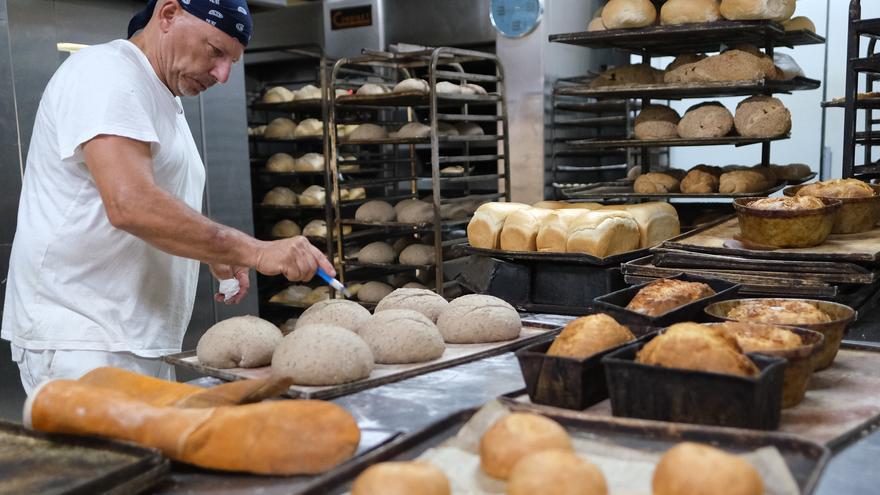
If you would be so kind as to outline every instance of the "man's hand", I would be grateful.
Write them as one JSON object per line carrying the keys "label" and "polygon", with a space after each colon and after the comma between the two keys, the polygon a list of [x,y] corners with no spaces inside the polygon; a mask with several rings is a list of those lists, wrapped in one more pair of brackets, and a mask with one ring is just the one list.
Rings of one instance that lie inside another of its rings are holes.
{"label": "man's hand", "polygon": [[232,279],[236,279],[239,283],[239,292],[227,301],[223,293],[217,292],[213,298],[218,302],[223,302],[227,304],[237,304],[241,302],[247,294],[250,284],[248,270],[246,267],[234,267],[224,264],[214,264],[209,266],[212,275],[219,280]]}
{"label": "man's hand", "polygon": [[336,273],[332,265],[320,250],[314,246],[303,236],[297,236],[287,239],[265,243],[259,250],[255,269],[261,273],[268,276],[282,274],[290,281],[298,281],[307,282],[313,278],[319,266],[328,274],[335,277]]}

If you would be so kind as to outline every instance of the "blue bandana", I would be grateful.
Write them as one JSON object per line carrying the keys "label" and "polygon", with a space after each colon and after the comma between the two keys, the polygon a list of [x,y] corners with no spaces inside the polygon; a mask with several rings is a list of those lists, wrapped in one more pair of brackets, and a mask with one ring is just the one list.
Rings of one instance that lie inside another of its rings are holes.
{"label": "blue bandana", "polygon": [[[247,46],[252,34],[253,24],[246,0],[178,0],[180,5],[185,11],[202,20],[216,27],[228,35],[237,39],[243,46]],[[128,37],[130,38],[139,30],[144,28],[149,21],[157,4],[157,0],[150,0],[144,10],[135,15],[130,22],[128,28]]]}

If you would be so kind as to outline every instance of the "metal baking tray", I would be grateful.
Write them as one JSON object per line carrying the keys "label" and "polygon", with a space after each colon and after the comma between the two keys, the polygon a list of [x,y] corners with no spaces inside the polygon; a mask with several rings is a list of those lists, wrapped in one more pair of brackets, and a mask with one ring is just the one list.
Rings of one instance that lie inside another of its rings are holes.
{"label": "metal baking tray", "polygon": [[524,252],[477,248],[467,244],[463,248],[470,254],[475,254],[513,261],[533,261],[548,262],[571,263],[598,266],[606,266],[615,265],[641,257],[650,252],[648,248],[640,249],[601,258],[584,253],[560,253],[538,252]]}
{"label": "metal baking tray", "polygon": [[771,188],[759,192],[732,194],[713,193],[705,194],[681,193],[638,193],[633,190],[634,180],[623,180],[603,182],[568,188],[564,188],[560,191],[564,197],[570,199],[584,199],[609,197],[635,199],[652,199],[687,198],[720,199],[730,199],[742,197],[767,196],[784,188],[789,183],[783,182]]}
{"label": "metal baking tray", "polygon": [[[408,145],[431,144],[431,137],[416,138],[386,137],[388,138],[364,140],[341,139],[337,142],[341,145]],[[462,136],[447,135],[438,137],[438,141],[440,145],[449,144],[492,144],[503,139],[503,136],[497,135],[486,135]]]}
{"label": "metal baking tray", "polygon": [[267,138],[263,136],[249,136],[249,140],[253,142],[266,143],[320,143],[324,140],[322,135],[318,135],[316,136],[306,136],[289,139],[281,139]]}
{"label": "metal baking tray", "polygon": [[[359,95],[353,94],[336,97],[336,103],[340,106],[430,106],[430,96],[419,92],[400,92],[377,95]],[[438,105],[445,106],[467,104],[471,105],[478,104],[496,104],[500,99],[497,94],[479,95],[469,95],[437,94]]]}
{"label": "metal baking tray", "polygon": [[815,90],[821,86],[821,81],[798,76],[790,80],[769,80],[687,83],[649,84],[636,84],[607,86],[592,88],[588,84],[563,87],[555,90],[555,94],[561,96],[576,96],[600,98],[634,98],[667,99],[677,100],[691,98],[741,96],[758,94],[783,93],[798,91]]}
{"label": "metal baking tray", "polygon": [[[341,385],[316,387],[292,385],[286,395],[292,398],[305,399],[328,399],[346,395],[438,370],[516,350],[523,346],[549,339],[561,331],[560,325],[526,322],[518,339],[484,344],[446,344],[446,350],[441,358],[428,362],[400,365],[387,365],[377,364],[369,378]],[[264,378],[271,375],[271,367],[247,369],[238,368],[222,369],[201,365],[194,350],[169,355],[162,357],[166,362],[193,370],[201,374],[231,381],[253,378]]]}
{"label": "metal baking tray", "polygon": [[[638,449],[647,452],[662,452],[683,441],[701,442],[735,453],[754,450],[766,446],[773,446],[779,451],[803,495],[812,494],[830,457],[828,449],[815,443],[789,435],[757,431],[748,431],[680,424],[671,425],[666,423],[623,418],[597,418],[585,417],[573,412],[543,406],[524,404],[500,397],[499,402],[510,410],[541,414],[564,425],[567,429],[597,438],[614,445]],[[476,412],[476,409],[468,409],[452,415],[421,430],[401,436],[359,458],[356,462],[318,477],[303,491],[301,495],[340,495],[348,493],[355,478],[368,467],[379,462],[412,460],[457,434]]]}
{"label": "metal baking tray", "polygon": [[37,493],[48,495],[62,494],[69,495],[89,495],[103,493],[141,493],[160,483],[170,470],[170,463],[159,451],[130,444],[94,437],[48,434],[28,430],[18,424],[0,421],[0,493],[16,494]]}
{"label": "metal baking tray", "polygon": [[274,103],[267,103],[260,101],[255,101],[250,104],[250,108],[254,110],[268,111],[290,113],[294,113],[298,111],[317,111],[322,109],[322,98],[309,99],[297,100],[288,102]]}
{"label": "metal baking tray", "polygon": [[568,146],[587,149],[601,149],[627,147],[632,148],[678,147],[714,146],[727,145],[742,146],[790,139],[790,133],[772,138],[753,138],[734,135],[717,138],[699,138],[695,139],[679,138],[642,140],[633,138],[625,138],[601,137],[564,141]]}

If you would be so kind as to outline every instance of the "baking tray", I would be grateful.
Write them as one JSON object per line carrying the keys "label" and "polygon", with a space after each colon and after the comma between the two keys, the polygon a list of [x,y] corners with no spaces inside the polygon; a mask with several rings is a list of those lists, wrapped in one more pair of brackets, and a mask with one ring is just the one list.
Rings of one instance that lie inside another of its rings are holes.
{"label": "baking tray", "polygon": [[126,443],[94,437],[50,434],[28,430],[18,424],[0,421],[0,493],[16,494],[35,493],[45,494],[88,495],[102,493],[141,493],[160,483],[170,470],[170,463],[159,451]]}
{"label": "baking tray", "polygon": [[[825,447],[790,435],[756,431],[748,431],[664,423],[623,418],[589,418],[570,411],[520,403],[500,397],[499,402],[509,410],[541,414],[558,422],[577,435],[605,442],[612,446],[641,450],[647,452],[662,452],[683,441],[701,442],[735,453],[751,451],[766,446],[773,446],[778,450],[803,495],[812,494],[831,455]],[[365,455],[344,469],[335,470],[315,479],[302,494],[309,495],[327,494],[340,495],[348,492],[354,479],[366,468],[379,462],[412,460],[456,435],[478,410],[468,409],[454,414],[421,430],[404,435]]]}
{"label": "baking tray", "polygon": [[702,277],[684,273],[667,278],[674,280],[704,283],[708,285],[714,290],[715,294],[686,304],[673,309],[663,314],[651,317],[625,308],[639,291],[651,283],[637,285],[598,297],[594,301],[596,308],[606,312],[623,324],[631,324],[661,327],[684,321],[699,321],[703,316],[703,309],[710,304],[716,302],[734,298],[738,293],[739,285],[722,280]]}
{"label": "baking tray", "polygon": [[[514,340],[483,344],[446,344],[446,350],[440,358],[424,363],[389,365],[376,364],[369,378],[341,385],[316,387],[295,385],[291,386],[286,395],[292,398],[305,399],[328,399],[351,394],[363,390],[399,381],[411,377],[512,351],[529,344],[549,339],[560,332],[562,327],[552,324],[528,323],[524,326],[520,337]],[[238,368],[220,369],[200,364],[194,350],[168,355],[163,358],[168,363],[188,368],[204,375],[231,381],[258,378],[265,378],[271,375],[271,367],[247,369]]]}
{"label": "baking tray", "polygon": [[[431,137],[417,138],[388,137],[384,138],[365,140],[361,140],[339,139],[338,145],[389,145],[393,144],[404,145],[431,144]],[[447,144],[492,144],[504,138],[499,135],[483,135],[465,136],[445,135],[439,137],[438,141],[440,145]]]}
{"label": "baking tray", "polygon": [[715,193],[705,194],[677,193],[638,193],[633,190],[634,180],[619,180],[617,181],[602,182],[569,188],[564,188],[560,191],[564,197],[570,199],[585,199],[601,197],[607,197],[637,199],[699,198],[708,199],[728,199],[744,197],[767,196],[780,190],[788,184],[783,182],[773,187],[759,192],[732,194]]}
{"label": "baking tray", "polygon": [[296,100],[288,102],[272,103],[267,103],[260,101],[256,101],[250,104],[251,109],[255,110],[279,112],[292,113],[299,111],[317,111],[322,109],[322,98],[314,98],[308,99]]}
{"label": "baking tray", "polygon": [[[430,95],[419,92],[400,92],[398,93],[389,93],[378,95],[358,95],[354,94],[335,97],[336,103],[340,106],[425,106],[430,105]],[[479,95],[469,95],[437,94],[438,105],[445,106],[467,104],[471,105],[478,104],[495,104],[501,99],[497,94]]]}
{"label": "baking tray", "polygon": [[556,89],[555,94],[559,96],[575,96],[599,98],[629,98],[668,99],[677,100],[689,98],[736,96],[742,96],[758,94],[765,94],[788,93],[794,91],[814,90],[820,87],[821,81],[798,76],[790,80],[767,80],[689,83],[635,84],[608,86],[592,88],[589,84],[570,86]]}
{"label": "baking tray", "polygon": [[603,258],[599,258],[585,253],[564,253],[507,251],[503,250],[478,248],[465,244],[464,249],[470,254],[474,254],[514,261],[531,261],[548,262],[569,263],[598,266],[610,266],[641,257],[649,252],[648,248],[617,254]]}
{"label": "baking tray", "polygon": [[706,138],[690,139],[684,138],[652,139],[646,140],[631,138],[597,137],[593,138],[565,141],[566,144],[572,147],[587,149],[628,148],[680,147],[713,146],[727,145],[742,146],[790,139],[790,133],[772,138],[755,138],[739,136],[728,136],[717,138]]}

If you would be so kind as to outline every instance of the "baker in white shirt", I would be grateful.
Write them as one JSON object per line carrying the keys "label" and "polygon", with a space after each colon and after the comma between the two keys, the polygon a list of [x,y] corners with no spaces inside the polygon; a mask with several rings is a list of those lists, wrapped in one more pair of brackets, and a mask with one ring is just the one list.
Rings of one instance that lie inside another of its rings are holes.
{"label": "baker in white shirt", "polygon": [[62,64],[45,89],[36,118],[24,176],[16,234],[13,242],[0,337],[11,342],[13,359],[18,363],[24,388],[28,393],[45,379],[76,378],[98,366],[114,366],[169,379],[174,371],[157,357],[179,351],[193,309],[199,262],[207,263],[219,279],[237,278],[242,290],[228,302],[238,303],[247,293],[249,267],[267,275],[284,274],[290,281],[310,281],[319,266],[332,275],[336,273],[323,254],[302,236],[268,243],[214,222],[200,214],[205,178],[205,169],[185,119],[180,97],[197,95],[219,82],[224,84],[250,38],[252,24],[245,0],[153,0],[130,22],[128,39],[82,49]]}

